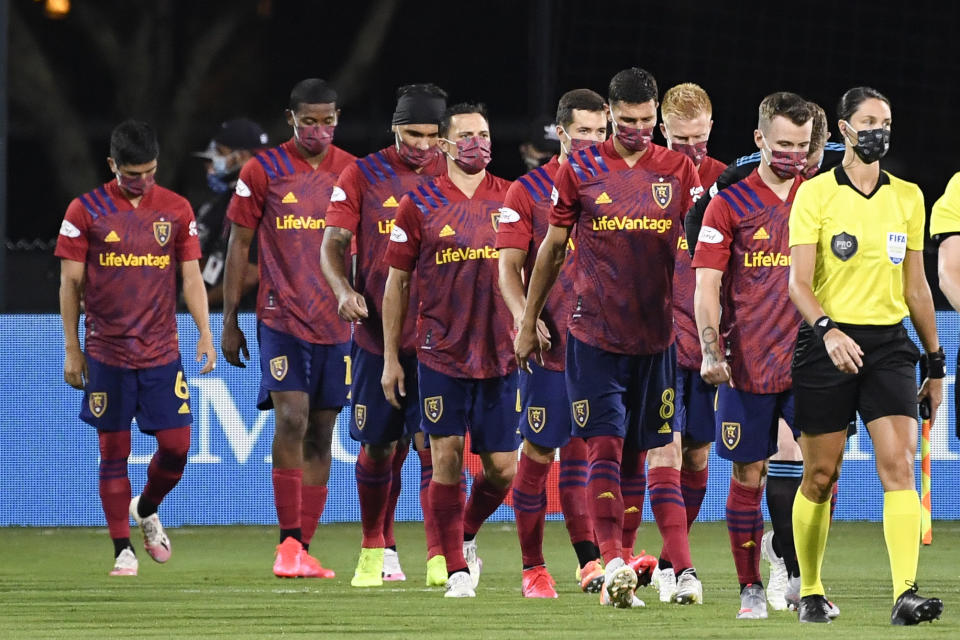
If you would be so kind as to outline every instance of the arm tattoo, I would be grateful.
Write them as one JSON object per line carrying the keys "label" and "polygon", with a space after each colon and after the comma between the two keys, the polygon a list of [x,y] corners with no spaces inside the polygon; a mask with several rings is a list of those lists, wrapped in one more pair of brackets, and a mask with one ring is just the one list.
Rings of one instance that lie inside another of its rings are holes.
{"label": "arm tattoo", "polygon": [[353,235],[353,233],[346,229],[338,227],[331,227],[325,230],[325,232],[331,234],[332,240],[341,251],[341,253],[348,247]]}
{"label": "arm tattoo", "polygon": [[719,348],[719,337],[717,331],[712,327],[706,327],[701,334],[703,345],[703,349],[704,357],[708,359],[711,363],[719,363],[722,359],[722,355]]}

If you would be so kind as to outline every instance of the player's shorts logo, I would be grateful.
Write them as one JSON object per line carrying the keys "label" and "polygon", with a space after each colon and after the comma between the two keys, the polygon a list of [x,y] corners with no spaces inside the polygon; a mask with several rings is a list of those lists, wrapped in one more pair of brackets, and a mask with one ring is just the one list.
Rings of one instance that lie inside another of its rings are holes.
{"label": "player's shorts logo", "polygon": [[360,404],[356,404],[354,407],[354,415],[356,423],[358,429],[362,431],[365,426],[367,414],[367,406]]}
{"label": "player's shorts logo", "polygon": [[98,418],[103,415],[107,407],[108,397],[106,392],[94,392],[89,394],[88,403],[91,413]]}
{"label": "player's shorts logo", "polygon": [[572,416],[575,423],[581,428],[585,427],[589,418],[589,400],[580,400],[572,403]]}
{"label": "player's shorts logo", "polygon": [[432,423],[437,423],[441,417],[443,412],[443,400],[442,396],[425,397],[424,404],[424,414]]}
{"label": "player's shorts logo", "polygon": [[741,435],[741,424],[736,422],[722,422],[721,428],[723,444],[730,450],[735,449],[739,443]]}
{"label": "player's shorts logo", "polygon": [[672,199],[672,183],[654,183],[651,185],[653,196],[655,201],[661,209],[666,209]]}
{"label": "player's shorts logo", "polygon": [[171,223],[168,221],[159,221],[153,223],[153,231],[155,239],[161,247],[166,245],[170,238],[171,230]]}
{"label": "player's shorts logo", "polygon": [[499,228],[499,224],[501,216],[501,211],[498,209],[490,212],[492,225],[495,232],[498,232]]}
{"label": "player's shorts logo", "polygon": [[287,356],[283,355],[274,358],[269,361],[270,374],[278,381],[282,381],[285,377],[288,371],[288,361]]}
{"label": "player's shorts logo", "polygon": [[532,406],[527,408],[527,414],[528,424],[534,433],[540,433],[546,423],[546,409],[543,407],[534,407]]}

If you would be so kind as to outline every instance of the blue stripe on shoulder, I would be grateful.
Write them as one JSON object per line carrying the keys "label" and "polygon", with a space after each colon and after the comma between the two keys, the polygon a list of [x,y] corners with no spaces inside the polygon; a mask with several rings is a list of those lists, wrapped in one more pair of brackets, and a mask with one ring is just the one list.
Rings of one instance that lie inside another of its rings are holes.
{"label": "blue stripe on shoulder", "polygon": [[587,178],[586,174],[583,169],[577,161],[575,157],[571,154],[568,158],[568,162],[577,177],[581,181],[585,181]]}
{"label": "blue stripe on shoulder", "polygon": [[423,215],[427,215],[429,213],[429,209],[426,204],[423,203],[416,193],[411,191],[408,194],[414,204],[420,211]]}
{"label": "blue stripe on shoulder", "polygon": [[367,166],[363,158],[358,158],[355,162],[358,167],[364,175],[370,185],[378,182]]}
{"label": "blue stripe on shoulder", "polygon": [[745,214],[742,210],[737,202],[728,194],[729,189],[730,188],[717,192],[717,196],[721,197],[741,218],[745,216]]}
{"label": "blue stripe on shoulder", "polygon": [[295,171],[289,156],[285,150],[281,147],[277,147],[276,150],[286,169],[288,174],[293,174]]}
{"label": "blue stripe on shoulder", "polygon": [[379,161],[387,175],[392,179],[397,177],[396,173],[385,156],[383,155],[382,151],[378,151],[373,154]]}
{"label": "blue stripe on shoulder", "polygon": [[363,161],[371,172],[376,175],[377,181],[383,181],[387,179],[383,171],[379,168],[377,162],[372,154],[365,157]]}
{"label": "blue stripe on shoulder", "polygon": [[94,219],[98,218],[101,214],[95,203],[92,199],[88,197],[88,194],[84,194],[78,197],[80,201],[91,216]]}
{"label": "blue stripe on shoulder", "polygon": [[255,157],[267,174],[270,179],[277,179],[277,174],[272,165],[263,154],[257,154]]}
{"label": "blue stripe on shoulder", "polygon": [[758,151],[751,154],[741,157],[736,160],[734,164],[739,167],[744,165],[749,164],[759,163],[761,156],[760,152]]}
{"label": "blue stripe on shoulder", "polygon": [[594,145],[589,148],[590,153],[591,153],[594,160],[603,172],[609,172],[608,168],[597,145]]}
{"label": "blue stripe on shoulder", "polygon": [[552,181],[550,181],[548,175],[546,181],[535,171],[525,176],[530,183],[537,189],[539,196],[536,200],[542,200],[549,197],[553,187]]}
{"label": "blue stripe on shoulder", "polygon": [[110,210],[110,213],[117,213],[118,209],[116,205],[103,186],[102,185],[95,190],[100,196],[102,200],[106,203]]}
{"label": "blue stripe on shoulder", "polygon": [[284,170],[284,169],[281,165],[279,154],[277,152],[278,147],[277,148],[269,149],[265,152],[267,156],[272,163],[278,176],[281,177],[288,174]]}
{"label": "blue stripe on shoulder", "polygon": [[553,184],[553,180],[545,169],[541,166],[536,168],[532,171],[539,176],[544,183],[548,185],[552,188]]}
{"label": "blue stripe on shoulder", "polygon": [[588,149],[579,151],[578,154],[580,161],[581,167],[585,169],[589,173],[591,177],[595,177],[599,174],[597,170],[590,162],[591,153],[595,151],[595,147],[591,147]]}
{"label": "blue stripe on shoulder", "polygon": [[435,209],[439,207],[439,204],[427,190],[422,183],[421,185],[417,185],[416,189],[430,207]]}
{"label": "blue stripe on shoulder", "polygon": [[741,187],[752,200],[758,209],[762,209],[764,207],[763,203],[758,196],[754,190],[748,186],[745,182],[742,181],[736,184]]}
{"label": "blue stripe on shoulder", "polygon": [[528,193],[534,202],[541,202],[544,198],[538,189],[534,186],[530,176],[525,175],[518,178],[518,180]]}
{"label": "blue stripe on shoulder", "polygon": [[448,205],[449,201],[438,188],[434,181],[430,181],[427,186],[433,193],[437,200],[444,206]]}
{"label": "blue stripe on shoulder", "polygon": [[752,204],[748,201],[746,196],[742,190],[742,183],[738,182],[730,186],[726,191],[736,197],[742,204],[746,212],[751,212],[754,208]]}

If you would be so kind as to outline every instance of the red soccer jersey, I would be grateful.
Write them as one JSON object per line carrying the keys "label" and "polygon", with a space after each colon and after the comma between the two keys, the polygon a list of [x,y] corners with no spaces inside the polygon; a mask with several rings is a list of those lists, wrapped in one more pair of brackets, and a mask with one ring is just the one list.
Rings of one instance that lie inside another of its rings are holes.
{"label": "red soccer jersey", "polygon": [[279,146],[262,151],[244,165],[227,213],[228,218],[239,225],[258,230],[259,269],[260,279],[257,303],[257,317],[271,328],[315,344],[335,344],[350,341],[350,326],[337,315],[338,303],[321,271],[320,252],[325,215],[333,188],[341,171],[356,157],[332,145],[316,170],[305,160],[292,139]]}
{"label": "red soccer jersey", "polygon": [[684,215],[702,190],[694,165],[685,155],[654,145],[630,168],[616,151],[612,138],[601,145],[573,153],[557,174],[554,206],[548,219],[551,224],[567,227],[576,225],[577,251],[575,277],[576,300],[570,326],[570,333],[585,343],[614,353],[644,355],[663,352],[674,340],[672,313],[672,284],[677,239],[682,233]]}
{"label": "red soccer jersey", "polygon": [[708,205],[693,262],[693,268],[706,267],[723,271],[721,330],[729,357],[733,383],[738,389],[757,394],[778,393],[792,388],[791,363],[801,317],[789,298],[788,285],[791,260],[788,239],[788,223],[791,206],[802,179],[796,180],[786,200],[782,201],[769,189],[755,170],[748,177],[719,192]]}
{"label": "red soccer jersey", "polygon": [[104,364],[132,369],[160,366],[177,359],[179,355],[176,321],[177,286],[176,271],[177,264],[201,258],[194,214],[187,200],[168,189],[156,186],[146,192],[135,209],[122,193],[114,180],[73,200],[67,208],[54,255],[64,259],[85,263],[85,352]]}
{"label": "red soccer jersey", "polygon": [[[388,270],[383,258],[402,196],[433,178],[446,172],[446,158],[438,153],[436,160],[418,173],[401,160],[394,145],[360,159],[346,167],[341,174],[326,214],[326,225],[343,228],[352,232],[357,243],[358,263],[355,288],[366,300],[369,318],[355,324],[354,339],[360,347],[367,351],[378,354],[383,354],[382,313],[382,301]],[[410,312],[405,320],[401,342],[401,353],[412,354],[416,347],[416,315]],[[410,309],[416,309],[418,304],[418,290],[413,277],[410,292]]]}
{"label": "red soccer jersey", "polygon": [[[681,232],[677,242],[676,262],[673,282],[674,290],[674,323],[676,332],[677,358],[678,366],[697,371],[701,368],[702,356],[694,313],[694,294],[696,282],[685,234]],[[698,169],[700,181],[704,188],[709,188],[726,168],[725,164],[711,157],[705,157]]]}
{"label": "red soccer jersey", "polygon": [[498,252],[495,247],[497,223],[510,182],[492,175],[488,172],[472,198],[467,198],[445,174],[403,197],[385,257],[387,265],[409,272],[416,268],[420,291],[417,325],[418,358],[423,365],[442,373],[456,378],[482,379],[506,375],[516,367],[511,336],[512,318],[500,294],[498,284]]}
{"label": "red soccer jersey", "polygon": [[[528,284],[534,267],[537,251],[545,236],[549,227],[548,219],[551,207],[551,196],[556,175],[561,167],[556,156],[547,163],[522,176],[510,186],[499,221],[497,236],[497,248],[513,248],[527,251],[524,282]],[[565,365],[566,339],[569,321],[576,298],[574,292],[574,244],[572,238],[568,245],[567,257],[560,271],[557,282],[550,292],[541,316],[550,331],[552,345],[550,350],[543,353],[544,367],[554,371],[564,371]]]}

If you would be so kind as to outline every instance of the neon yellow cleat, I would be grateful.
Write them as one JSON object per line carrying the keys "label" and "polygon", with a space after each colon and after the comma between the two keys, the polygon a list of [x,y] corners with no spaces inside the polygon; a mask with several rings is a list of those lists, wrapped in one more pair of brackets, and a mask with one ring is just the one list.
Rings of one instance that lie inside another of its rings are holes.
{"label": "neon yellow cleat", "polygon": [[361,548],[360,554],[354,576],[351,581],[351,586],[356,587],[373,587],[382,586],[383,582],[382,576],[384,556],[384,548]]}
{"label": "neon yellow cleat", "polygon": [[441,555],[436,555],[428,559],[427,563],[426,582],[426,586],[430,587],[435,586],[445,586],[447,582],[447,572],[445,556]]}

